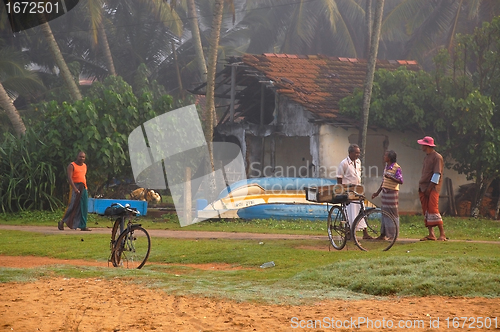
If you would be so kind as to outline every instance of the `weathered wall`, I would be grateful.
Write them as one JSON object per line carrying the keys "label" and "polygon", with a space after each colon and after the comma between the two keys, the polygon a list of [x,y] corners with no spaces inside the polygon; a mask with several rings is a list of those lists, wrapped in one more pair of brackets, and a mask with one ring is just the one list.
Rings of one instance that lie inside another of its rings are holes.
{"label": "weathered wall", "polygon": [[290,103],[288,98],[280,96],[277,105],[278,109],[277,122],[276,124],[281,127],[281,133],[287,136],[307,136],[309,137],[317,131],[315,124],[308,121],[312,119],[312,117],[309,112],[304,111],[303,107],[295,103]]}
{"label": "weathered wall", "polygon": [[274,124],[279,132],[257,132],[246,129],[247,161],[249,169],[247,173],[249,177],[273,176],[282,177],[316,177],[314,165],[318,163],[318,141],[317,137],[318,126],[310,122],[309,112],[304,112],[302,107],[294,103],[290,103],[287,97],[279,97],[276,106],[276,120]]}

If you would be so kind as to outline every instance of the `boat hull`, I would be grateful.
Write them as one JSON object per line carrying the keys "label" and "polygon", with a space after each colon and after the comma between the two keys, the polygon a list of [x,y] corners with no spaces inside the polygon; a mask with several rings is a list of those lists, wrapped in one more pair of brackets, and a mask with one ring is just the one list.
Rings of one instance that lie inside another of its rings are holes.
{"label": "boat hull", "polygon": [[298,219],[320,221],[326,221],[328,216],[328,211],[333,205],[319,204],[296,204],[276,203],[274,204],[262,204],[246,207],[238,210],[237,213],[238,217],[245,219],[270,219],[285,220]]}

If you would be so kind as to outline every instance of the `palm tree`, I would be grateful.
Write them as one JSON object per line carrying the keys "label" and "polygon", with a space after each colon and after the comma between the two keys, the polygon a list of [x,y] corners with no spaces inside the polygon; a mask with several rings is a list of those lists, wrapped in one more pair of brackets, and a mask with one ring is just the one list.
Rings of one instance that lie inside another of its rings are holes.
{"label": "palm tree", "polygon": [[112,55],[110,50],[106,31],[104,23],[105,16],[104,15],[105,4],[103,0],[88,0],[86,3],[87,14],[91,29],[92,39],[94,46],[100,45],[102,49],[107,69],[110,75],[116,76],[116,72],[114,64]]}
{"label": "palm tree", "polygon": [[[196,5],[194,0],[186,0],[187,10],[187,19],[189,22],[192,39],[192,43],[194,47],[196,55],[196,62],[201,80],[204,83],[207,79],[207,69],[200,33],[199,22]],[[177,0],[173,0],[172,3],[173,9],[177,5]]]}
{"label": "palm tree", "polygon": [[215,78],[217,62],[217,57],[220,35],[220,30],[222,23],[222,19],[224,8],[224,0],[215,0],[214,9],[213,23],[211,31],[211,35],[209,41],[209,48],[207,68],[208,69],[207,76],[206,106],[206,110],[208,115],[208,129],[206,135],[206,141],[207,141],[210,159],[210,165],[213,172],[215,170],[214,165],[212,144],[213,138],[213,131],[215,120],[215,105],[214,100]]}
{"label": "palm tree", "polygon": [[206,137],[208,148],[211,170],[210,174],[209,193],[210,197],[214,195],[216,187],[215,180],[215,170],[213,154],[213,129],[217,123],[215,116],[215,102],[214,98],[215,92],[215,77],[217,65],[217,57],[218,53],[221,27],[223,22],[224,2],[227,2],[233,14],[233,23],[234,21],[234,13],[235,13],[233,0],[215,0],[214,4],[212,25],[210,33],[207,67],[206,109],[208,117],[208,123]]}
{"label": "palm tree", "polygon": [[46,22],[39,25],[44,35],[46,41],[49,47],[53,57],[60,71],[62,77],[71,95],[73,100],[82,100],[82,96],[73,76],[72,75],[68,67],[66,62],[63,57],[59,47],[55,39],[49,24],[50,23]]}
{"label": "palm tree", "polygon": [[[174,8],[188,28],[176,45],[176,53],[178,61],[175,60],[173,52],[165,58],[160,67],[158,72],[153,73],[154,77],[161,83],[166,86],[168,91],[176,91],[179,87],[178,82],[167,78],[177,75],[177,67],[179,67],[180,74],[185,87],[194,87],[206,82],[207,71],[206,66],[206,61],[211,30],[214,6],[212,1],[195,1],[197,20],[194,20],[198,27],[194,28],[192,16],[189,12],[188,1],[192,0],[181,1],[176,2],[181,5]],[[228,1],[229,6],[225,6],[221,26],[218,50],[218,58],[225,58],[228,54],[233,55],[239,55],[246,50],[247,42],[246,37],[236,36],[235,31],[242,31],[243,29],[239,23],[245,12],[245,4],[247,0]],[[197,31],[199,31],[200,40],[195,36]]]}
{"label": "palm tree", "polygon": [[1,82],[0,83],[0,106],[6,113],[13,127],[15,132],[18,137],[25,134],[26,128],[22,119],[18,111],[14,105],[11,98],[8,95]]}
{"label": "palm tree", "polygon": [[[17,136],[21,136],[25,133],[26,129],[25,125],[18,111],[13,102],[14,98],[21,94],[26,95],[31,94],[38,90],[42,90],[43,86],[35,73],[26,69],[23,55],[19,52],[15,51],[9,47],[0,47],[0,109],[3,109],[8,117]],[[0,44],[4,43],[0,39]]]}
{"label": "palm tree", "polygon": [[476,0],[472,1],[454,0],[421,1],[417,0],[401,0],[389,11],[384,19],[382,30],[382,35],[385,40],[404,42],[404,47],[398,58],[415,58],[422,64],[431,63],[430,59],[441,48],[451,49],[455,42],[456,33],[472,33],[474,28],[480,26],[483,21],[489,21],[494,17],[500,14],[500,2],[495,0]]}
{"label": "palm tree", "polygon": [[116,72],[128,82],[134,86],[134,77],[137,69],[143,62],[151,73],[156,73],[160,65],[172,50],[172,40],[177,40],[182,33],[182,23],[176,12],[172,10],[168,4],[160,0],[108,0],[108,16],[114,28],[113,38],[109,40],[109,45],[113,55]]}
{"label": "palm tree", "polygon": [[366,140],[370,103],[375,69],[378,51],[378,47],[380,39],[381,25],[383,14],[384,0],[377,0],[377,5],[375,11],[375,15],[373,24],[372,35],[370,39],[370,50],[368,60],[367,71],[364,85],[363,102],[362,108],[363,112],[360,140],[361,160],[362,164],[364,164],[365,151],[366,147]]}
{"label": "palm tree", "polygon": [[372,18],[372,0],[366,0],[365,7],[365,27],[366,31],[365,38],[365,43],[364,58],[368,58],[371,45],[372,27],[373,27]]}
{"label": "palm tree", "polygon": [[363,51],[364,47],[361,37],[365,34],[361,23],[364,16],[364,10],[356,0],[339,1],[323,0],[314,1],[306,0],[265,0],[256,2],[247,2],[247,13],[239,25],[246,30],[236,29],[235,35],[241,38],[247,38],[248,44],[247,53],[257,53],[274,52],[300,54],[322,54],[338,56],[350,56],[355,57]]}

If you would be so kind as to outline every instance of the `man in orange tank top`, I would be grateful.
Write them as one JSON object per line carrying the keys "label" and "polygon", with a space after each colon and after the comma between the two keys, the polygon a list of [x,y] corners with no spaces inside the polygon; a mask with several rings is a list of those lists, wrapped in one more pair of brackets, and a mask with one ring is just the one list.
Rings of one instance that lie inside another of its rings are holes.
{"label": "man in orange tank top", "polygon": [[79,228],[83,231],[91,231],[87,228],[88,198],[86,178],[87,167],[85,161],[86,156],[84,152],[80,151],[75,161],[69,164],[67,168],[68,181],[70,185],[70,195],[68,207],[62,220],[58,224],[58,230],[64,230],[64,224],[73,229]]}

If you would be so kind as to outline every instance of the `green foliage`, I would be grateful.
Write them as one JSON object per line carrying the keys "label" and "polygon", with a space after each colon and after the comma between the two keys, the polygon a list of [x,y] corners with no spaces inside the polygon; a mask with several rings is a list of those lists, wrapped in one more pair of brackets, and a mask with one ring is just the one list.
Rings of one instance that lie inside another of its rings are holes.
{"label": "green foliage", "polygon": [[0,82],[10,96],[14,99],[20,96],[31,97],[37,93],[45,89],[36,73],[27,69],[29,62],[22,52],[18,52],[11,47],[6,47],[4,42],[0,37]]}
{"label": "green foliage", "polygon": [[[381,70],[376,71],[374,80],[369,119],[370,124],[380,126],[388,129],[411,130],[417,128],[426,128],[432,125],[432,119],[425,117],[425,110],[433,110],[437,102],[433,94],[433,86],[432,78],[428,73],[421,71],[417,72],[411,71],[403,67],[395,71]],[[357,90],[353,95],[343,99],[340,104],[341,109],[343,114],[353,117],[360,118],[363,90]]]}
{"label": "green foliage", "polygon": [[161,91],[157,88],[152,92],[145,85],[141,90],[141,94],[137,97],[133,92],[131,87],[119,77],[110,76],[102,83],[94,83],[87,96],[81,101],[59,103],[55,101],[41,103],[34,106],[35,110],[40,113],[38,121],[30,123],[41,136],[41,140],[45,143],[41,148],[45,154],[58,163],[59,174],[58,183],[65,183],[65,166],[72,161],[80,150],[86,152],[88,169],[87,179],[89,184],[89,189],[94,191],[103,186],[113,178],[122,179],[132,177],[128,151],[128,136],[131,131],[146,121],[169,110],[172,101],[170,96],[160,95]]}
{"label": "green foliage", "polygon": [[136,96],[129,85],[120,78],[111,76],[102,83],[94,83],[84,100],[73,102],[59,102],[55,100],[32,105],[31,116],[26,122],[29,129],[24,137],[18,138],[6,133],[0,141],[0,210],[6,212],[36,209],[56,209],[61,206],[67,186],[66,167],[76,156],[79,151],[86,151],[88,168],[87,179],[91,192],[95,192],[114,178],[121,180],[133,178],[128,153],[128,136],[131,131],[146,121],[170,110],[173,98],[164,94],[164,90],[154,82],[150,84],[147,80]]}
{"label": "green foliage", "polygon": [[[441,50],[435,58],[436,70],[432,73],[410,71],[402,68],[392,72],[381,70],[376,73],[370,111],[370,123],[387,129],[408,130],[417,130],[423,135],[433,135],[437,140],[441,154],[453,157],[454,162],[451,167],[471,179],[475,179],[479,189],[471,209],[475,212],[474,206],[478,206],[487,188],[493,180],[499,177],[500,153],[500,95],[498,87],[500,80],[500,17],[496,17],[491,23],[485,23],[471,35],[458,35],[456,46],[449,54],[447,50]],[[361,105],[362,91],[357,91],[354,95],[341,101],[341,114],[361,119]]]}
{"label": "green foliage", "polygon": [[52,164],[50,156],[44,155],[40,147],[44,145],[32,130],[28,130],[23,137],[17,138],[9,133],[5,134],[3,140],[0,144],[0,208],[2,212],[12,212],[27,209],[47,209],[54,210],[61,206],[61,200],[56,197],[56,178],[57,170]]}

